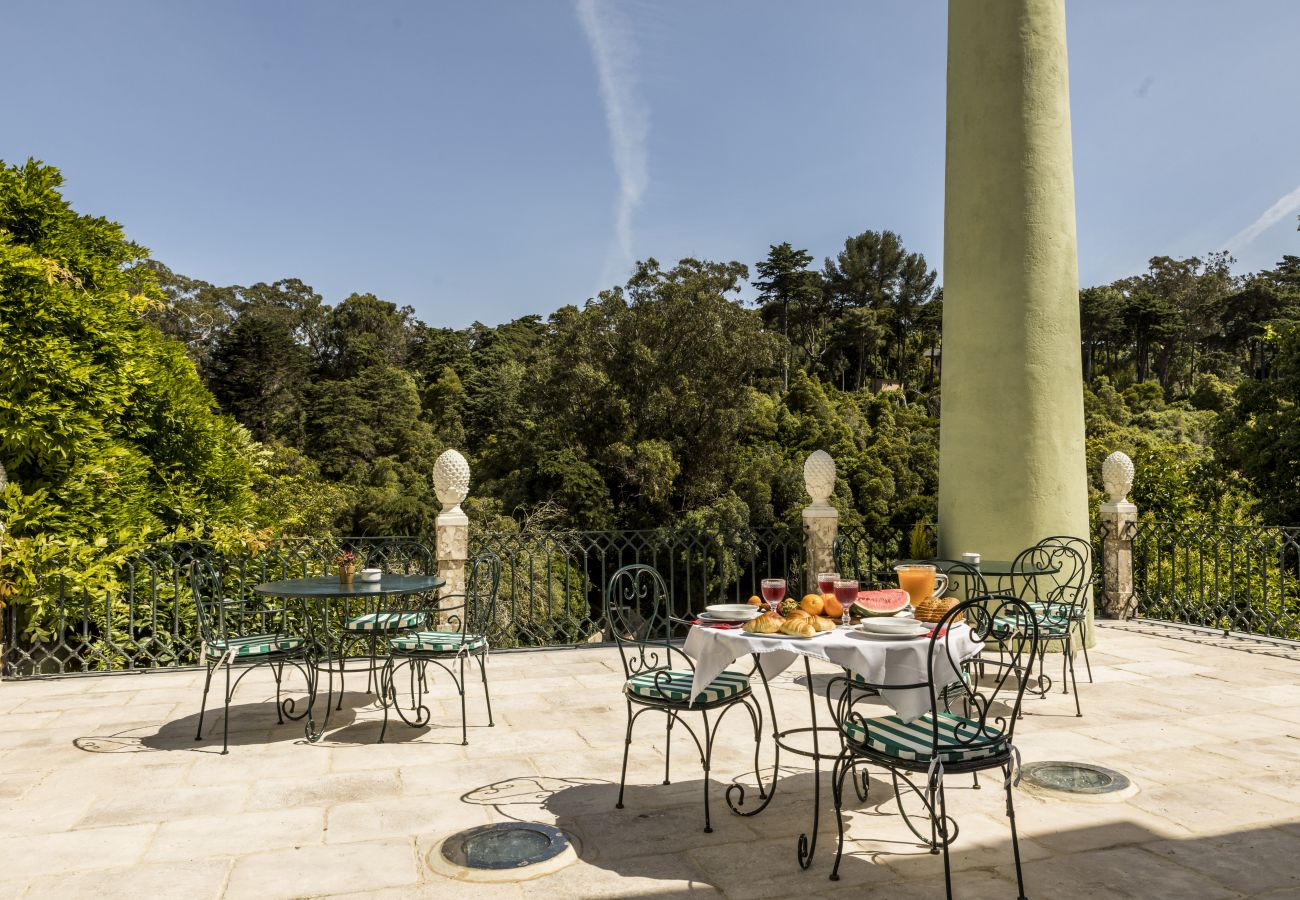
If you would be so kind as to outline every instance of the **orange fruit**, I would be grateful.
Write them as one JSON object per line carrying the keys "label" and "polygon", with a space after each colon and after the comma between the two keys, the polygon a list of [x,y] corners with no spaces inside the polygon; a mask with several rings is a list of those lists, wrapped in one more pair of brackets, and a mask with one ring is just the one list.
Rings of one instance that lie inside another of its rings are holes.
{"label": "orange fruit", "polygon": [[811,615],[815,616],[821,614],[824,606],[823,596],[819,594],[807,594],[803,598],[799,606]]}
{"label": "orange fruit", "polygon": [[765,605],[764,601],[758,596],[756,595],[750,597],[747,602],[750,605],[761,606]]}
{"label": "orange fruit", "polygon": [[833,593],[826,593],[821,595],[823,606],[822,615],[832,618],[840,618],[843,614],[844,610],[842,605],[835,597]]}

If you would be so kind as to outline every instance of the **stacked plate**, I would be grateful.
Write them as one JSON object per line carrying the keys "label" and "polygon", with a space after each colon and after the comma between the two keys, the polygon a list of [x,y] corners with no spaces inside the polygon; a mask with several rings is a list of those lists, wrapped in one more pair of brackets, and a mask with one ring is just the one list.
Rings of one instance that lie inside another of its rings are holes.
{"label": "stacked plate", "polygon": [[708,606],[698,617],[701,621],[724,623],[742,623],[751,620],[764,612],[766,608],[747,604],[717,604]]}
{"label": "stacked plate", "polygon": [[931,628],[913,618],[895,617],[880,617],[863,620],[858,626],[861,632],[867,635],[878,638],[899,640],[919,637],[928,633]]}

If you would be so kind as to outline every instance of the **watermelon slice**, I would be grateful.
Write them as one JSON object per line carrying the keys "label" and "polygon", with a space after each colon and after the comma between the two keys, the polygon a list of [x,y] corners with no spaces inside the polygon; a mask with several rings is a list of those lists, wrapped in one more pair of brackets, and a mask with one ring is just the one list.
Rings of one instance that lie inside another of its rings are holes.
{"label": "watermelon slice", "polygon": [[860,616],[892,616],[905,610],[909,604],[909,597],[906,591],[899,589],[885,589],[887,590],[863,591],[858,593],[857,598],[853,605],[851,612]]}

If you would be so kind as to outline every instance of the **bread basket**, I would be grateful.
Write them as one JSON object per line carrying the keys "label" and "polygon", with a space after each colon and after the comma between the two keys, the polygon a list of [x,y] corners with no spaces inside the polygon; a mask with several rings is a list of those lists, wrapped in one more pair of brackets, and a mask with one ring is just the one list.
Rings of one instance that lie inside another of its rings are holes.
{"label": "bread basket", "polygon": [[[915,605],[914,617],[918,620],[925,622],[937,622],[943,618],[945,614],[960,602],[956,597],[937,598],[932,596]],[[962,615],[958,615],[957,620],[961,619]]]}

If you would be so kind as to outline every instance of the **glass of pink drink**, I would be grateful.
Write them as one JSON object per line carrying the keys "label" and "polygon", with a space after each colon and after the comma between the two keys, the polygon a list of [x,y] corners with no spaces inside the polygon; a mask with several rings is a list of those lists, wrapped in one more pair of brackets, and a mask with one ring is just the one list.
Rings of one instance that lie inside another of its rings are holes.
{"label": "glass of pink drink", "polygon": [[839,573],[835,572],[825,572],[817,574],[817,583],[820,594],[833,593],[835,583],[840,577]]}
{"label": "glass of pink drink", "polygon": [[786,592],[786,583],[784,579],[778,578],[768,578],[761,581],[761,593],[773,611],[777,611],[778,607]]}
{"label": "glass of pink drink", "polygon": [[850,610],[857,598],[859,586],[857,580],[839,579],[834,582],[833,589],[834,596],[843,608],[842,621],[846,625],[850,619]]}

